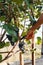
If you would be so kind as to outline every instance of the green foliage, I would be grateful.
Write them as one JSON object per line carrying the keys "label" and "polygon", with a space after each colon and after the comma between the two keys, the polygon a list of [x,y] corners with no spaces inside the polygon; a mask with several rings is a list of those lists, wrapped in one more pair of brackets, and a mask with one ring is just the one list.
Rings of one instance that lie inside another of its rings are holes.
{"label": "green foliage", "polygon": [[4,2],[4,0],[0,0],[0,2]]}
{"label": "green foliage", "polygon": [[[0,0],[0,2],[5,1],[4,3],[6,4],[2,4],[2,7],[0,6],[1,7],[0,12],[0,21],[6,21],[5,24],[6,22],[8,23],[3,25],[3,29],[5,29],[8,34],[13,36],[16,37],[12,39],[12,40],[16,41],[14,40],[18,38],[15,36],[19,36],[17,35],[19,31],[18,28],[18,26],[21,30],[22,29],[24,28],[23,24],[22,26],[19,20],[21,20],[18,18],[22,18],[22,20],[27,19],[27,17],[26,19],[27,15],[30,21],[30,26],[33,26],[36,22],[37,17],[38,18],[41,13],[40,12],[42,8],[41,3],[43,3],[39,0],[38,1],[28,0],[16,0],[18,1],[14,0],[5,0],[7,1],[3,0]],[[26,29],[24,32],[23,30],[22,36],[26,35],[26,31],[27,33]],[[13,17],[14,21],[13,24],[11,21]],[[19,27],[18,25],[19,22]],[[5,9],[5,13],[4,11]],[[16,24],[15,22],[16,20]],[[19,5],[20,5],[20,6],[19,7]],[[34,12],[33,13],[33,11],[34,11]],[[2,16],[1,17],[1,15],[2,15]],[[3,17],[3,15],[4,15],[4,16]],[[15,27],[15,25],[16,25],[16,26]],[[28,27],[29,29],[29,26]]]}
{"label": "green foliage", "polygon": [[12,0],[5,0],[9,3],[11,3]]}
{"label": "green foliage", "polygon": [[22,36],[25,36],[26,35],[26,31],[23,31]]}
{"label": "green foliage", "polygon": [[3,27],[8,33],[9,34],[13,36],[17,36],[19,30],[15,25],[13,26],[9,24],[4,24]]}
{"label": "green foliage", "polygon": [[11,0],[14,2],[19,5],[22,4],[23,0],[19,0],[15,1],[17,0]]}
{"label": "green foliage", "polygon": [[27,43],[27,44],[31,44],[31,43],[30,39]]}
{"label": "green foliage", "polygon": [[27,0],[29,4],[33,4],[33,0]]}
{"label": "green foliage", "polygon": [[[23,33],[20,35],[23,36],[27,34],[27,29],[29,31],[29,29],[36,23],[36,19],[38,19],[41,13],[41,9],[42,9],[43,5],[42,5],[43,4],[41,0],[0,0],[0,21],[2,21],[3,22],[4,21],[5,24],[2,25],[2,28],[5,29],[8,34],[9,35],[13,38],[10,41],[14,43],[16,42],[19,40],[19,36],[18,37],[19,29],[23,30]],[[7,47],[10,45],[9,42],[4,43],[4,42],[0,42],[0,49],[2,49],[2,48]],[[28,19],[28,17],[30,22],[29,25],[27,25],[27,28],[25,27],[25,25],[21,24],[22,21],[25,21],[26,19]],[[40,37],[37,37],[37,44],[40,44],[41,43],[41,38]],[[27,42],[27,44],[30,44],[31,42],[30,40],[28,41],[27,39],[26,42]],[[0,61],[2,59],[2,56],[0,55]],[[35,51],[35,49],[32,49],[32,52]],[[12,21],[12,19],[15,19]],[[40,29],[38,28],[38,30]],[[14,44],[11,44],[14,45]],[[1,25],[1,24],[0,24]],[[24,28],[25,28],[25,29]],[[23,29],[24,29],[24,30]],[[35,33],[35,32],[34,32]],[[2,41],[2,40],[1,40]]]}
{"label": "green foliage", "polygon": [[8,24],[4,24],[3,27],[7,32],[8,34],[12,36],[12,42],[16,43],[15,42],[18,40],[18,36],[19,28],[18,30],[17,26]]}
{"label": "green foliage", "polygon": [[31,44],[31,41],[30,40],[26,40],[27,44]]}
{"label": "green foliage", "polygon": [[36,42],[38,45],[41,44],[41,40],[42,42],[41,37],[37,37],[37,42]]}
{"label": "green foliage", "polygon": [[10,45],[9,41],[8,43],[7,41],[5,44],[5,47],[9,47]]}
{"label": "green foliage", "polygon": [[0,21],[5,21],[5,16],[1,16],[0,19]]}
{"label": "green foliage", "polygon": [[0,63],[2,59],[2,55],[0,55]]}
{"label": "green foliage", "polygon": [[18,38],[17,36],[13,37],[12,36],[12,41],[15,42],[19,39]]}
{"label": "green foliage", "polygon": [[29,23],[33,26],[36,22],[36,20],[32,17],[34,16],[29,15],[31,23]]}
{"label": "green foliage", "polygon": [[4,48],[5,44],[4,42],[0,42],[0,49]]}

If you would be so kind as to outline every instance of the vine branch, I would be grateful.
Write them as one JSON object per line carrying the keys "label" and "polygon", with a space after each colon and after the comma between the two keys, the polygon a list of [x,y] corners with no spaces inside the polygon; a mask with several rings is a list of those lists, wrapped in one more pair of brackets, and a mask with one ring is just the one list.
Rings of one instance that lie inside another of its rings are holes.
{"label": "vine branch", "polygon": [[8,52],[7,56],[5,58],[1,60],[1,62],[5,61],[7,58],[8,60],[8,58],[10,54],[16,46],[18,44],[16,43],[13,47],[10,52]]}
{"label": "vine branch", "polygon": [[[0,54],[10,53],[10,52],[11,51],[7,51],[5,52],[0,52]],[[13,52],[12,50],[11,53],[14,53]]]}

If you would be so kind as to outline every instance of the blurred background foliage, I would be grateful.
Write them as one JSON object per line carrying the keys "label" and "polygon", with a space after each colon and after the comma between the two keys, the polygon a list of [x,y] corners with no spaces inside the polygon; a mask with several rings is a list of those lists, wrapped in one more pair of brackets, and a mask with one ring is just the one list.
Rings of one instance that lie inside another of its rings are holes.
{"label": "blurred background foliage", "polygon": [[[0,28],[2,28],[2,33],[4,28],[4,33],[0,36],[0,49],[6,46],[9,46],[10,45],[9,43],[11,42],[5,42],[6,39],[4,41],[3,39],[5,34],[6,34],[7,31],[7,34],[11,35],[11,37],[12,39],[11,40],[13,40],[13,42],[17,42],[19,40],[19,36],[18,36],[19,35],[19,30],[22,30],[22,33],[20,37],[23,37],[25,35],[26,35],[28,30],[37,22],[37,20],[42,12],[43,10],[43,0],[0,0]],[[40,37],[37,37],[37,44],[40,44],[41,43],[41,38]],[[27,22],[26,19],[29,19],[28,22],[30,24],[26,25],[26,22]],[[31,43],[31,41],[28,41],[26,40],[29,45]],[[2,56],[0,55],[0,60],[2,59]],[[24,23],[23,25],[22,23]],[[38,28],[39,29],[40,27]],[[2,40],[3,40],[3,41]],[[12,41],[11,41],[12,42]]]}

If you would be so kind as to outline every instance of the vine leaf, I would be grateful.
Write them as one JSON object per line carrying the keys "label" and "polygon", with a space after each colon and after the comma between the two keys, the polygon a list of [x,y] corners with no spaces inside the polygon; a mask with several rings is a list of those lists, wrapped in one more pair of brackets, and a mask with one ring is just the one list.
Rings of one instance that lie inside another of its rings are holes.
{"label": "vine leaf", "polygon": [[7,41],[5,44],[5,47],[9,47],[10,45],[9,41],[8,43]]}
{"label": "vine leaf", "polygon": [[9,24],[4,24],[3,27],[3,29],[5,29],[7,33],[13,36],[17,36],[18,34],[19,29],[15,26],[13,26]]}
{"label": "vine leaf", "polygon": [[4,42],[0,42],[0,49],[4,48],[5,44]]}
{"label": "vine leaf", "polygon": [[38,45],[41,44],[41,37],[37,37],[37,42],[36,42]]}

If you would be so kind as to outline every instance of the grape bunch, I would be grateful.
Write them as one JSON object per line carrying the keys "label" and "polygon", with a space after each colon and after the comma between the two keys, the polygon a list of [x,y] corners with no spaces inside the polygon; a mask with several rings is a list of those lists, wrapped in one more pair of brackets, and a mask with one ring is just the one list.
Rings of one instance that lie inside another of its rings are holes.
{"label": "grape bunch", "polygon": [[26,42],[22,41],[19,43],[19,48],[24,54],[25,51],[25,47],[24,49],[25,45],[24,47],[25,43]]}

